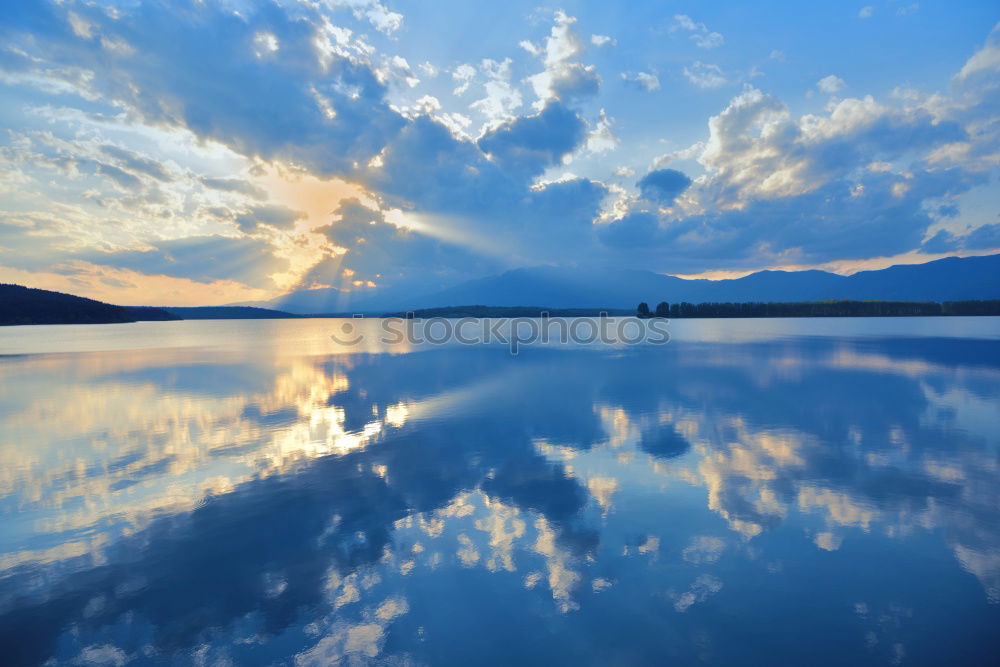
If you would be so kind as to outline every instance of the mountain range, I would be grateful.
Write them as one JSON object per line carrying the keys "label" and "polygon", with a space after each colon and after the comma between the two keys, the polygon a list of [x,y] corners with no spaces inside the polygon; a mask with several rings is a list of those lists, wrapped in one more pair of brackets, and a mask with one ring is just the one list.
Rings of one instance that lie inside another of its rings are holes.
{"label": "mountain range", "polygon": [[603,270],[590,268],[534,267],[516,269],[494,276],[467,281],[437,292],[414,295],[404,288],[395,288],[376,295],[347,300],[344,293],[332,288],[296,291],[273,300],[254,305],[300,314],[345,312],[374,313],[477,304],[493,306],[545,306],[555,308],[611,308],[632,309],[642,300],[654,305],[659,302],[779,302],[818,301],[834,299],[916,301],[951,301],[1000,298],[1000,254],[977,257],[950,257],[922,264],[898,265],[879,270],[863,271],[847,276],[817,270],[795,271],[760,271],[740,278],[720,280],[687,279],[641,270]]}
{"label": "mountain range", "polygon": [[281,318],[351,312],[378,315],[387,313],[428,310],[483,314],[482,308],[576,309],[634,312],[638,302],[701,303],[797,302],[830,300],[936,302],[1000,299],[1000,255],[962,258],[952,257],[916,265],[901,265],[844,276],[821,271],[762,271],[736,279],[721,280],[687,279],[645,271],[539,267],[515,269],[496,276],[467,281],[440,291],[413,297],[404,287],[360,299],[345,308],[342,291],[326,289],[293,292],[263,304],[204,307],[153,307],[119,306],[71,295],[13,285],[0,285],[0,324],[112,323],[151,320]]}

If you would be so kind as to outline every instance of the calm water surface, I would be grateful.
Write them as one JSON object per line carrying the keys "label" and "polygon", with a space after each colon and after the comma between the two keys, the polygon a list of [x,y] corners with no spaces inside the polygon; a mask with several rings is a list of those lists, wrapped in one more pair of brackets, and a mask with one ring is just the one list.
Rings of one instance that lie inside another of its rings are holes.
{"label": "calm water surface", "polygon": [[339,320],[190,322],[6,328],[0,334],[0,664],[26,664],[567,664],[996,664],[1000,641],[1000,323],[996,317],[829,320],[691,320],[671,323],[672,343],[631,347],[531,347],[512,357],[502,346],[382,346],[372,337],[356,348],[337,347],[328,337]]}

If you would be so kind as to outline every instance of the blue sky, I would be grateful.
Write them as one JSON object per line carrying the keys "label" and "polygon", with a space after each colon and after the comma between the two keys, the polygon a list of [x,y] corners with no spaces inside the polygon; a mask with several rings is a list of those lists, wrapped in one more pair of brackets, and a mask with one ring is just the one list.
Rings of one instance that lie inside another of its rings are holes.
{"label": "blue sky", "polygon": [[994,2],[846,3],[761,2],[505,3],[315,0],[272,2],[65,2],[4,3],[0,15],[0,280],[67,291],[121,303],[206,304],[268,299],[298,288],[335,288],[343,303],[389,289],[417,294],[512,268],[542,264],[642,268],[676,275],[733,276],[764,268],[816,267],[843,272],[952,255],[982,254],[1000,249],[999,193],[994,183],[1000,161],[1000,10]]}

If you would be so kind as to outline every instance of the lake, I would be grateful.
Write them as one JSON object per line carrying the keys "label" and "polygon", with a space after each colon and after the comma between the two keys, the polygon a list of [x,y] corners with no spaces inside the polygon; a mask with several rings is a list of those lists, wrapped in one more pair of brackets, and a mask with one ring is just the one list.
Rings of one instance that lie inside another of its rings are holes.
{"label": "lake", "polygon": [[[503,344],[387,344],[376,339],[377,320],[198,321],[0,328],[0,661],[4,664],[432,664],[996,664],[1000,639],[1000,318],[684,320],[669,323],[669,344],[526,344],[513,356]],[[356,345],[337,344],[329,336],[345,326],[365,335]]]}

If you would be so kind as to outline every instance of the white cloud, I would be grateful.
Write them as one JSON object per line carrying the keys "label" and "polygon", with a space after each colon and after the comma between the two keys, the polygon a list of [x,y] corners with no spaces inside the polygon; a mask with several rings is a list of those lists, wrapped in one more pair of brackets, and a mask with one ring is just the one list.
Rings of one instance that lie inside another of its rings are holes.
{"label": "white cloud", "polygon": [[442,106],[440,102],[436,97],[428,95],[424,95],[415,102],[414,108],[421,113],[430,114],[440,110]]}
{"label": "white cloud", "polygon": [[93,27],[91,24],[74,12],[69,12],[68,17],[68,21],[74,34],[79,38],[87,40],[92,39],[93,35]]}
{"label": "white cloud", "polygon": [[836,94],[846,86],[845,82],[840,78],[831,74],[821,79],[817,82],[816,86],[821,92],[829,94]]}
{"label": "white cloud", "polygon": [[469,129],[472,124],[472,119],[460,113],[454,112],[448,113],[440,113],[435,115],[436,120],[445,125],[454,136],[461,139],[470,140],[473,138],[469,133]]}
{"label": "white cloud", "polygon": [[904,16],[913,14],[918,11],[920,6],[919,3],[913,3],[908,5],[898,8],[896,12],[897,16]]}
{"label": "white cloud", "polygon": [[626,72],[621,74],[622,79],[628,84],[646,91],[653,91],[660,88],[660,82],[656,72]]}
{"label": "white cloud", "polygon": [[719,66],[696,61],[690,68],[685,67],[683,73],[688,80],[693,84],[704,89],[716,88],[726,84],[728,80]]}
{"label": "white cloud", "polygon": [[279,50],[280,45],[276,37],[270,33],[261,31],[255,34],[253,42],[255,55],[259,58],[263,58],[275,53]]}
{"label": "white cloud", "polygon": [[469,88],[473,79],[476,75],[476,71],[475,67],[469,64],[459,64],[452,72],[452,79],[460,84],[452,91],[454,95],[459,96],[465,93]]}
{"label": "white cloud", "polygon": [[709,31],[705,24],[696,22],[688,15],[680,14],[676,14],[670,28],[671,33],[681,30],[691,32],[690,38],[699,48],[708,49],[716,48],[720,46],[724,43],[724,36],[717,32]]}
{"label": "white cloud", "polygon": [[671,163],[678,160],[688,160],[698,158],[705,149],[705,143],[700,141],[686,148],[663,154],[654,159],[652,169],[661,169]]}
{"label": "white cloud", "polygon": [[697,34],[691,36],[691,38],[699,48],[710,49],[721,46],[724,42],[723,36],[717,32],[713,32],[701,35]]}
{"label": "white cloud", "polygon": [[[726,110],[710,119],[710,137],[699,160],[712,175],[716,196],[727,202],[764,198],[799,196],[839,179],[848,179],[857,168],[876,162],[889,162],[910,151],[951,141],[963,134],[953,123],[940,123],[922,108],[905,109],[878,103],[871,97],[841,100],[825,115],[808,114],[796,119],[781,101],[754,88],[748,88],[731,101]],[[896,177],[889,173],[877,177],[888,182]]]}
{"label": "white cloud", "polygon": [[557,11],[555,15],[555,22],[549,37],[545,40],[544,53],[544,61],[547,66],[555,66],[564,63],[578,55],[582,52],[582,45],[576,35],[572,32],[571,27],[576,21],[575,17],[571,17],[561,11]]}
{"label": "white cloud", "polygon": [[599,47],[608,46],[614,46],[618,43],[616,40],[609,36],[594,34],[591,37],[591,43],[595,46]]}
{"label": "white cloud", "polygon": [[[987,171],[969,167],[968,153],[988,151],[997,142],[982,132],[972,140],[972,131],[956,121],[968,112],[932,99],[906,97],[902,106],[878,102],[872,97],[834,101],[823,114],[792,115],[787,106],[774,97],[748,86],[724,111],[709,120],[709,137],[702,150],[697,144],[682,152],[697,155],[705,174],[693,179],[679,203],[681,217],[648,211],[635,201],[619,206],[600,238],[608,247],[649,248],[647,263],[662,262],[668,254],[673,265],[712,263],[717,256],[770,258],[775,261],[792,256],[812,263],[898,254],[919,248],[936,219],[937,202],[951,200],[974,187],[988,183]],[[996,232],[987,228],[969,241],[934,237],[940,247],[996,247]],[[970,144],[956,161],[931,162],[929,156],[959,144]],[[670,162],[674,154],[657,159],[654,170]],[[900,172],[893,166],[905,161],[910,167]],[[969,116],[970,129],[980,122]],[[681,182],[681,172],[672,174]]]}
{"label": "white cloud", "polygon": [[357,20],[366,20],[379,31],[385,34],[390,35],[401,28],[404,16],[399,13],[391,11],[378,0],[324,0],[323,4],[331,8],[345,8],[350,9]]}
{"label": "white cloud", "polygon": [[415,76],[407,60],[400,56],[396,55],[388,59],[387,65],[384,69],[388,70],[388,79],[402,80],[409,88],[414,88],[420,83],[420,79]]}
{"label": "white cloud", "polygon": [[521,40],[518,44],[519,46],[531,55],[536,57],[540,56],[544,51],[529,40]]}
{"label": "white cloud", "polygon": [[994,27],[982,49],[976,52],[964,65],[955,78],[961,81],[979,73],[1000,72],[1000,22]]}
{"label": "white cloud", "polygon": [[521,107],[523,102],[521,93],[510,84],[512,60],[508,58],[501,62],[489,59],[483,60],[480,67],[481,71],[485,74],[488,80],[484,85],[485,96],[471,104],[470,108],[483,114],[487,119],[487,125],[491,126],[510,119],[514,116],[514,112]]}
{"label": "white cloud", "polygon": [[693,21],[690,16],[681,14],[674,15],[674,20],[670,28],[671,33],[680,30],[694,31],[699,29],[706,30],[704,24],[699,24]]}
{"label": "white cloud", "polygon": [[613,131],[613,120],[608,118],[604,109],[601,109],[599,119],[595,126],[587,135],[585,146],[590,153],[601,153],[616,149],[620,141]]}
{"label": "white cloud", "polygon": [[583,51],[583,45],[570,28],[577,20],[559,9],[555,14],[555,21],[549,35],[541,46],[525,41],[521,41],[520,46],[543,62],[544,71],[527,78],[538,98],[534,108],[542,109],[548,101],[555,99],[566,101],[596,94],[600,84],[600,78],[594,66],[586,66],[575,60]]}
{"label": "white cloud", "polygon": [[861,8],[858,13],[858,17],[862,19],[867,19],[872,17],[874,11],[874,7],[869,5]]}

